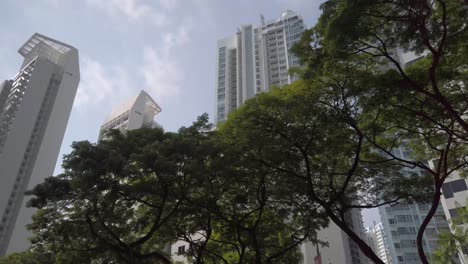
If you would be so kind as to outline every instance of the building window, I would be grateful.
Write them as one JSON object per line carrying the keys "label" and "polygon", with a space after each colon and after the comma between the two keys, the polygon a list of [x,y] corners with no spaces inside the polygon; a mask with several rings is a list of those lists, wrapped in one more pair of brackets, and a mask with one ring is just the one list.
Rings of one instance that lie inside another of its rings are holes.
{"label": "building window", "polygon": [[406,260],[409,261],[418,261],[419,259],[417,254],[415,253],[406,253],[405,256]]}
{"label": "building window", "polygon": [[464,179],[460,179],[450,182],[444,183],[442,187],[442,191],[446,199],[447,198],[452,198],[454,197],[454,193],[464,191],[468,189],[466,182]]}
{"label": "building window", "polygon": [[398,229],[398,233],[401,235],[416,234],[416,230],[415,227],[399,227]]}
{"label": "building window", "polygon": [[397,215],[396,217],[397,221],[401,223],[402,222],[412,222],[412,218],[411,215]]}
{"label": "building window", "polygon": [[185,246],[179,246],[178,249],[178,254],[184,254],[185,252]]}
{"label": "building window", "polygon": [[428,211],[430,209],[430,205],[428,204],[418,204],[420,210],[423,211]]}
{"label": "building window", "polygon": [[425,230],[425,234],[428,235],[432,235],[436,234],[436,229],[434,228],[428,228]]}
{"label": "building window", "polygon": [[457,209],[457,208],[453,209],[449,209],[449,213],[451,218],[455,218],[459,216]]}

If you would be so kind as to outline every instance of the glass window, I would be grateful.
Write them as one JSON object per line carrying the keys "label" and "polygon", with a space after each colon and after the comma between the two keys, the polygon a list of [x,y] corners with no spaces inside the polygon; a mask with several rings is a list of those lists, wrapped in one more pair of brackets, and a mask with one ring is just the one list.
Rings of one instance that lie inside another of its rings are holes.
{"label": "glass window", "polygon": [[412,218],[411,215],[397,215],[396,218],[398,222],[412,222]]}
{"label": "glass window", "polygon": [[416,247],[416,240],[401,240],[401,246],[404,248],[411,248]]}
{"label": "glass window", "polygon": [[405,259],[408,261],[418,261],[419,259],[418,255],[415,253],[406,253],[405,255]]}
{"label": "glass window", "polygon": [[184,254],[185,252],[185,246],[179,246],[178,249],[178,254]]}
{"label": "glass window", "polygon": [[459,214],[458,213],[457,208],[453,209],[451,209],[450,208],[449,213],[451,217],[451,218],[455,218],[458,217]]}
{"label": "glass window", "polygon": [[453,193],[464,191],[468,189],[467,186],[466,181],[464,179],[460,179],[458,180],[457,180],[450,182],[450,185],[452,189]]}
{"label": "glass window", "polygon": [[428,204],[418,204],[420,210],[423,211],[428,211],[430,209],[430,205]]}
{"label": "glass window", "polygon": [[401,235],[414,234],[416,234],[416,229],[413,227],[399,227],[398,229],[398,233]]}
{"label": "glass window", "polygon": [[427,235],[431,235],[436,234],[436,229],[434,228],[428,228],[425,230],[425,234]]}
{"label": "glass window", "polygon": [[460,179],[450,182],[444,183],[442,187],[442,191],[445,197],[446,198],[450,198],[454,197],[454,193],[464,191],[468,189],[466,182],[464,179]]}

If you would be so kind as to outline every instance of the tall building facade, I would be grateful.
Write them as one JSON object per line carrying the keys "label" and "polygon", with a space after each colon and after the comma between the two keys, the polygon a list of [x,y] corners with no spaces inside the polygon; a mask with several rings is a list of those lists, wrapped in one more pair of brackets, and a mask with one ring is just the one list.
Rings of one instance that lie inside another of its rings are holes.
{"label": "tall building facade", "polygon": [[[461,177],[460,172],[453,172],[446,180],[442,187],[442,192],[441,203],[446,217],[450,222],[453,217],[458,217],[457,209],[463,207],[467,207],[468,197],[468,179]],[[468,264],[468,248],[467,247],[463,248],[459,248],[459,257],[462,264]],[[468,228],[468,226],[461,226],[458,228]],[[454,231],[452,226],[450,226],[452,232]]]}
{"label": "tall building facade", "polygon": [[[396,263],[415,264],[420,262],[417,250],[416,241],[417,233],[422,222],[430,208],[430,204],[418,203],[403,203],[393,206],[388,205],[379,208],[382,224],[387,235],[389,253],[391,259],[391,263]],[[429,257],[438,247],[438,234],[443,231],[447,232],[449,227],[443,211],[440,205],[433,218],[428,225],[423,238],[423,246],[426,253]]]}
{"label": "tall building facade", "polygon": [[[417,233],[422,222],[428,213],[431,205],[428,203],[407,203],[403,202],[395,205],[385,205],[378,208],[384,230],[386,234],[391,261],[391,263],[400,264],[398,263],[412,264],[421,263],[417,251],[416,241]],[[438,248],[438,233],[449,231],[449,226],[441,205],[439,206],[434,216],[428,225],[423,237],[423,246],[426,254],[429,256]],[[403,147],[392,149],[392,154],[399,158],[406,159],[411,159],[411,151]],[[402,172],[405,174],[421,175],[422,172],[417,168],[404,168]]]}
{"label": "tall building facade", "polygon": [[251,25],[245,25],[240,27],[235,35],[218,41],[217,64],[217,75],[216,110],[215,123],[223,122],[229,113],[237,108],[244,102],[260,92],[267,91],[273,86],[278,86],[289,84],[296,79],[287,73],[290,68],[299,65],[299,60],[289,51],[293,44],[299,41],[305,28],[302,17],[293,11],[287,10],[279,19],[266,22],[261,16],[261,25],[255,27]]}
{"label": "tall building facade", "polygon": [[[335,224],[331,221],[328,227],[317,232],[317,237],[319,240],[329,243],[325,246],[312,244],[309,240],[301,245],[301,251],[303,255],[303,264],[330,263],[362,264],[368,263],[367,257],[366,257],[348,235]],[[357,209],[353,209],[346,214],[347,223],[351,228],[361,239],[366,240],[366,236],[362,220],[361,210]]]}
{"label": "tall building facade", "polygon": [[31,235],[25,226],[31,222],[31,217],[35,210],[25,207],[24,192],[38,184],[53,173],[77,89],[80,78],[78,55],[78,50],[69,45],[36,33],[17,51],[25,58],[18,74],[10,80],[4,81],[0,87],[0,171],[1,175],[0,196],[0,256],[13,252],[24,251],[29,245],[27,238]]}
{"label": "tall building facade", "polygon": [[374,225],[375,226],[366,228],[366,235],[368,244],[379,257],[383,262],[388,264],[391,263],[389,254],[387,238],[383,227],[382,223],[375,224],[375,222],[374,221]]}
{"label": "tall building facade", "polygon": [[126,102],[114,108],[104,122],[100,129],[99,136],[99,140],[106,139],[106,133],[114,129],[119,130],[124,133],[128,130],[138,129],[145,127],[147,128],[162,127],[154,121],[155,115],[161,112],[161,108],[151,97],[148,93],[142,90],[139,94]]}

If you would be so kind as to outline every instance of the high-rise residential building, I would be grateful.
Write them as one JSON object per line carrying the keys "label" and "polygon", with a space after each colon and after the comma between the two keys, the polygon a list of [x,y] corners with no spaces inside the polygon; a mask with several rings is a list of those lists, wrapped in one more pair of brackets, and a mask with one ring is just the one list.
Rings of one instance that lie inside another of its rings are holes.
{"label": "high-rise residential building", "polygon": [[114,108],[104,122],[100,129],[99,136],[99,140],[106,139],[106,133],[113,129],[117,129],[124,133],[128,130],[138,129],[146,127],[147,128],[161,127],[158,123],[154,121],[154,116],[160,112],[161,112],[161,108],[151,97],[148,93],[142,90],[139,94],[126,102]]}
{"label": "high-rise residential building", "polygon": [[293,44],[299,41],[305,28],[304,22],[300,15],[288,9],[279,19],[265,22],[262,15],[260,26],[246,25],[240,26],[236,35],[218,40],[217,63],[217,74],[216,111],[215,122],[218,123],[224,120],[229,113],[259,92],[267,91],[273,86],[278,86],[289,84],[296,79],[287,72],[290,68],[299,65],[299,60],[289,51]]}
{"label": "high-rise residential building", "polygon": [[[409,203],[403,202],[395,205],[385,205],[378,208],[382,223],[388,242],[388,248],[391,262],[396,264],[403,263],[407,264],[420,263],[416,243],[416,239],[419,228],[423,220],[427,215],[431,205],[428,203]],[[449,226],[441,205],[439,206],[434,216],[427,227],[423,237],[423,245],[426,255],[430,256],[438,247],[438,234],[443,231],[448,232]],[[399,158],[406,159],[411,159],[411,151],[404,147],[392,149],[392,154]],[[405,174],[421,175],[423,173],[417,168],[405,168],[401,170]]]}
{"label": "high-rise residential building", "polygon": [[31,235],[25,226],[31,222],[31,217],[35,210],[25,206],[24,192],[38,184],[53,173],[79,82],[80,78],[78,55],[78,50],[69,45],[36,33],[25,44],[20,47],[18,51],[24,58],[19,73],[10,80],[4,81],[0,87],[0,172],[1,176],[0,193],[0,256],[13,252],[25,250],[29,245],[27,238]]}
{"label": "high-rise residential building", "polygon": [[379,257],[383,262],[388,264],[392,262],[388,261],[390,260],[387,241],[386,235],[384,230],[383,227],[382,223],[375,224],[375,221],[373,227],[367,227],[366,230],[366,235],[368,244]]}
{"label": "high-rise residential building", "polygon": [[[458,216],[457,208],[468,207],[468,179],[462,178],[459,172],[454,172],[446,179],[442,187],[442,192],[441,203],[446,217],[449,221],[453,218]],[[459,251],[459,257],[462,264],[468,264],[468,247],[461,248],[460,246]],[[459,226],[459,228],[468,228],[468,226]],[[454,231],[453,226],[450,226],[452,232]]]}
{"label": "high-rise residential building", "polygon": [[[388,246],[391,263],[398,263],[412,264],[420,263],[416,243],[417,233],[422,222],[430,208],[430,204],[420,203],[401,203],[393,206],[387,205],[379,208],[379,212],[381,216],[382,224],[387,235]],[[447,232],[449,227],[443,211],[440,206],[427,227],[423,239],[423,245],[426,255],[429,256],[438,248],[438,234],[443,231]]]}
{"label": "high-rise residential building", "polygon": [[[316,245],[309,241],[306,242],[301,245],[301,251],[303,255],[303,264],[328,263],[336,263],[363,264],[368,263],[367,257],[366,257],[348,235],[335,224],[330,222],[329,226],[317,232],[317,239],[328,243],[328,245]],[[347,223],[351,228],[361,239],[366,240],[362,219],[361,211],[358,209],[352,209],[346,214]]]}

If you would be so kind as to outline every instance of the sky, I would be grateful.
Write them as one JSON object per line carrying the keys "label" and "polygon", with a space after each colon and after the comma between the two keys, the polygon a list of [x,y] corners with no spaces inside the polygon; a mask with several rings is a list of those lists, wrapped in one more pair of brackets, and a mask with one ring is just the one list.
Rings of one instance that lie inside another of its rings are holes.
{"label": "sky", "polygon": [[[61,171],[61,157],[71,151],[70,146],[73,141],[89,140],[93,142],[97,140],[100,126],[112,109],[129,98],[138,94],[141,89],[146,90],[162,108],[162,112],[154,119],[163,126],[165,130],[174,131],[180,127],[189,125],[200,115],[207,112],[212,118],[215,106],[215,90],[216,48],[217,40],[234,34],[239,26],[246,24],[259,25],[261,13],[267,20],[279,18],[284,11],[288,9],[298,12],[303,18],[307,27],[313,26],[320,14],[319,6],[321,1],[314,0],[113,0],[1,0],[0,7],[2,14],[0,20],[0,79],[11,79],[19,69],[23,58],[15,51],[32,35],[37,32],[74,46],[79,50],[81,79],[63,142],[55,172]],[[366,227],[378,216],[374,211],[365,213]]]}

